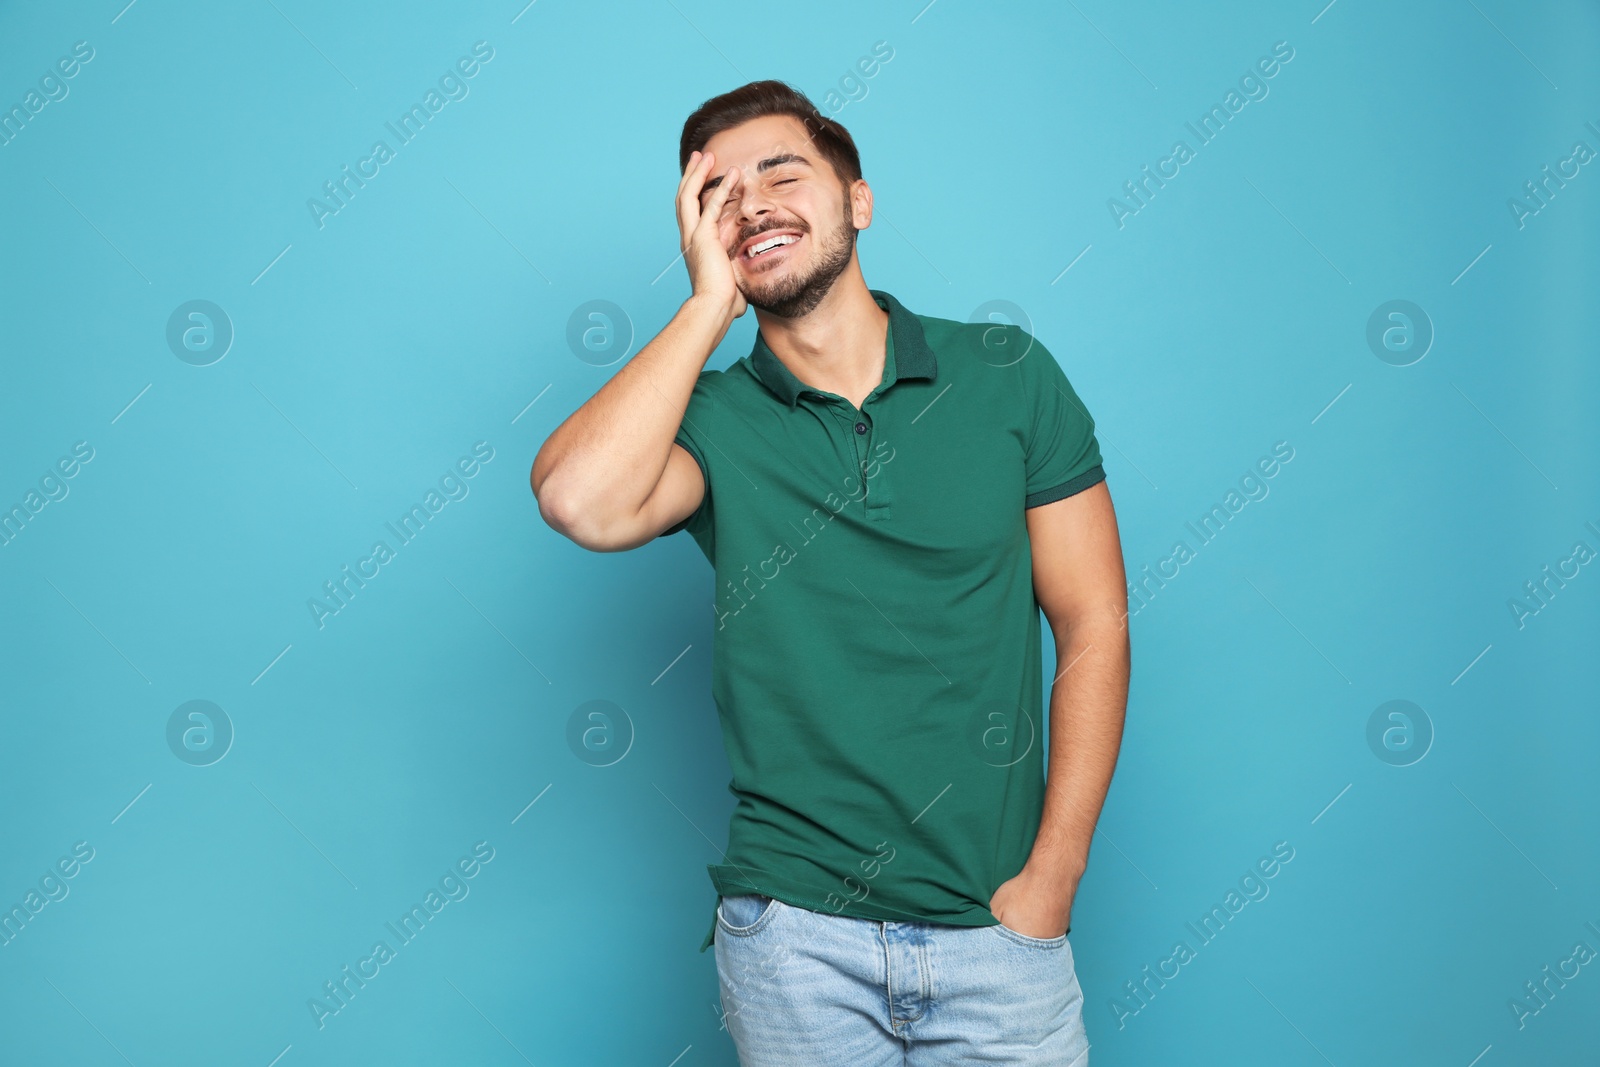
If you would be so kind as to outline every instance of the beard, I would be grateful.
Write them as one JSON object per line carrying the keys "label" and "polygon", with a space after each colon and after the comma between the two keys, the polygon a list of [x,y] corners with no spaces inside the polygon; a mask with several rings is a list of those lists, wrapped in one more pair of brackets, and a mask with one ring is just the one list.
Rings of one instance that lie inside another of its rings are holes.
{"label": "beard", "polygon": [[[786,264],[787,269],[768,273],[782,273],[781,277],[769,280],[764,275],[743,279],[739,287],[748,305],[779,317],[792,319],[806,315],[819,305],[851,260],[858,231],[852,224],[849,201],[847,197],[839,224],[832,232],[822,234],[814,264],[807,270],[796,264]],[[805,236],[818,237],[811,229],[804,229]]]}

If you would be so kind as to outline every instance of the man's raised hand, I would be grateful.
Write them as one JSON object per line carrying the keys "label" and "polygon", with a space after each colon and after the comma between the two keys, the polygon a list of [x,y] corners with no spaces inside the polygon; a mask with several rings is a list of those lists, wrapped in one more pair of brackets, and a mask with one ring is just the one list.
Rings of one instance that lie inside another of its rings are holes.
{"label": "man's raised hand", "polygon": [[678,186],[677,208],[681,245],[694,296],[704,298],[728,310],[730,322],[745,312],[747,304],[736,283],[733,265],[719,233],[719,221],[723,205],[740,176],[738,168],[730,168],[702,206],[700,195],[709,176],[713,158],[712,153],[693,153]]}

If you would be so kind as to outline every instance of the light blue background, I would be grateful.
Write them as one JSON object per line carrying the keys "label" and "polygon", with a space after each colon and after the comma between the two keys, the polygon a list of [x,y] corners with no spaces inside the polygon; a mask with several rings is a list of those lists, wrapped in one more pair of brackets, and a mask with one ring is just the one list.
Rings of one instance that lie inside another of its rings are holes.
{"label": "light blue background", "polygon": [[[879,215],[859,243],[867,281],[921,313],[963,320],[985,300],[1014,301],[1095,414],[1131,578],[1155,563],[1280,440],[1295,457],[1132,621],[1133,677],[1123,752],[1072,918],[1094,1064],[1498,1065],[1576,1063],[1600,1040],[1600,963],[1590,963],[1520,1029],[1508,1002],[1581,941],[1600,951],[1596,784],[1600,566],[1586,565],[1520,629],[1507,603],[1581,541],[1600,551],[1596,426],[1600,164],[1590,163],[1520,229],[1507,202],[1581,140],[1600,150],[1600,14],[1583,2],[1113,4],[833,3],[762,6],[667,0],[622,4],[109,3],[0,10],[0,105],[10,109],[81,39],[95,56],[1,151],[0,505],[9,510],[80,440],[95,456],[0,554],[4,616],[0,903],[9,909],[79,840],[95,855],[0,953],[0,1059],[15,1064],[731,1064],[711,953],[699,954],[732,798],[709,682],[711,570],[687,534],[619,554],[590,554],[543,526],[526,479],[538,445],[668,319],[688,291],[671,207],[681,121],[704,99],[759,77],[783,77],[821,103],[878,40],[895,53],[836,115],[856,136]],[[496,850],[469,888],[320,1030],[307,1004],[479,840]],[[495,53],[456,99],[319,230],[306,205],[479,40]],[[322,629],[306,605],[481,440],[494,459]],[[1119,1028],[1112,1001],[1280,840],[1296,852],[1257,900]],[[1295,57],[1121,229],[1106,202],[1157,160],[1279,40]],[[203,368],[176,358],[164,335],[175,308],[199,298],[223,307],[236,333],[226,357]],[[167,720],[189,699],[216,701],[237,732],[225,759],[196,768],[167,747]],[[1368,316],[1394,298],[1420,304],[1436,333],[1424,359],[1395,367],[1367,346]],[[1372,712],[1395,698],[1419,704],[1436,735],[1419,763],[1390,766],[1366,742]],[[586,361],[566,343],[569,316],[595,298],[625,309],[633,345]],[[598,768],[567,743],[569,719],[589,700],[616,702],[625,757]],[[748,351],[757,323],[746,314],[708,364],[720,368]]]}

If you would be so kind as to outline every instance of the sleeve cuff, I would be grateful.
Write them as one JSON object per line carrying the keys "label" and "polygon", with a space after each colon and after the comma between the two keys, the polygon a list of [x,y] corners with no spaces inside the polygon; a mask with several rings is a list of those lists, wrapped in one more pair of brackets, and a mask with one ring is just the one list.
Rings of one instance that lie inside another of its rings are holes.
{"label": "sleeve cuff", "polygon": [[1025,509],[1029,509],[1056,501],[1078,493],[1104,480],[1105,476],[1102,464],[1097,464],[1081,474],[1059,485],[1027,495],[1025,499]]}
{"label": "sleeve cuff", "polygon": [[674,443],[684,448],[695,460],[700,469],[705,487],[705,493],[699,506],[687,516],[674,525],[658,534],[658,538],[668,536],[685,529],[703,509],[710,494],[710,482],[705,463],[697,448],[686,442],[681,434],[675,438]]}

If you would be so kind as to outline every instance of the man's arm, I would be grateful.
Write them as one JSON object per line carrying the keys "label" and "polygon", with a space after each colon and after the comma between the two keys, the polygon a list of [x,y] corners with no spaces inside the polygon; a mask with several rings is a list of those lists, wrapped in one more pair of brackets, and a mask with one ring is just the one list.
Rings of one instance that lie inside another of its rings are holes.
{"label": "man's arm", "polygon": [[548,437],[536,456],[529,478],[542,517],[551,527],[586,548],[596,551],[619,551],[641,545],[695,510],[706,492],[703,476],[693,457],[674,442],[696,380],[731,318],[728,310],[700,297],[690,296],[666,327]]}
{"label": "man's arm", "polygon": [[1129,682],[1130,660],[1125,573],[1114,511],[1106,482],[1102,481],[1081,493],[1026,511],[1032,553],[1035,593],[1055,638],[1058,674],[1051,690],[1049,764],[1042,822],[1027,864],[1075,885],[1087,862],[1093,831],[1110,784],[1120,748]]}
{"label": "man's arm", "polygon": [[1023,871],[997,889],[991,908],[1010,928],[1041,937],[1057,936],[1069,926],[1072,899],[1087,862],[1092,837],[1117,761],[1124,720],[1130,665],[1125,574],[1115,516],[1106,481],[1078,493],[1026,511],[1035,593],[1055,638],[1058,673],[1050,694],[1049,762],[1041,824]]}
{"label": "man's arm", "polygon": [[543,519],[554,529],[590,550],[617,551],[641,545],[695,511],[706,493],[704,477],[692,454],[674,443],[695,385],[708,357],[747,304],[736,285],[731,261],[717,229],[720,212],[730,190],[738,185],[739,168],[731,168],[703,205],[698,199],[710,173],[713,157],[696,152],[680,178],[676,203],[681,245],[693,292],[666,327],[549,436],[538,452],[529,477]]}

